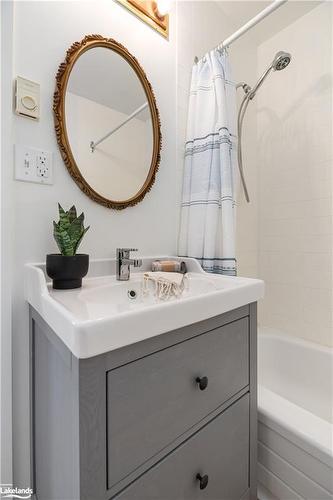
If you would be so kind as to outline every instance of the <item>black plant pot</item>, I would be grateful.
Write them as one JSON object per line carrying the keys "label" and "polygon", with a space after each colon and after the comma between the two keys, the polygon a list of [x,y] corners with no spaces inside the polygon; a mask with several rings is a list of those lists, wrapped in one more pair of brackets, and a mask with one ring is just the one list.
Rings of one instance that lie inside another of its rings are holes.
{"label": "black plant pot", "polygon": [[82,285],[82,278],[87,274],[89,266],[89,255],[85,254],[77,254],[74,256],[64,256],[60,254],[48,254],[46,257],[46,271],[48,275],[53,281],[53,289],[69,289],[80,288]]}

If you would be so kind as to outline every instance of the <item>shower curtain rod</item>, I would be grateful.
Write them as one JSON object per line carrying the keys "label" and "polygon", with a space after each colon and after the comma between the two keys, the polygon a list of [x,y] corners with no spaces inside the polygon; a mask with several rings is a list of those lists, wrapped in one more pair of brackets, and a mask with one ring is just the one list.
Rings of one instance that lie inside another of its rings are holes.
{"label": "shower curtain rod", "polygon": [[117,126],[97,141],[91,141],[90,144],[91,152],[93,153],[94,152],[97,145],[98,145],[130,121],[146,108],[148,107],[148,102],[145,103],[139,107],[130,115]]}
{"label": "shower curtain rod", "polygon": [[[220,50],[229,47],[231,43],[232,43],[264,19],[269,15],[288,1],[289,0],[276,0],[273,2],[251,19],[245,24],[222,42],[222,43],[215,47],[215,49]],[[195,64],[200,60],[195,56]]]}

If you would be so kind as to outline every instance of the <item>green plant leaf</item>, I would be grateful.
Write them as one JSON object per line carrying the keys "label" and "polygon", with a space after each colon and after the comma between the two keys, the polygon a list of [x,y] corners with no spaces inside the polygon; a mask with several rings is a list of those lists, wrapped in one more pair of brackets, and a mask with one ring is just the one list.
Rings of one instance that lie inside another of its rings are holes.
{"label": "green plant leaf", "polygon": [[77,218],[77,214],[76,207],[74,205],[69,209],[68,213],[68,216],[70,223],[75,219]]}
{"label": "green plant leaf", "polygon": [[83,229],[79,239],[76,243],[75,247],[74,248],[74,253],[76,254],[79,247],[81,243],[84,236],[90,227],[89,225],[87,228]]}
{"label": "green plant leaf", "polygon": [[58,224],[53,220],[53,236],[62,255],[75,255],[78,248],[83,238],[89,227],[84,228],[84,213],[82,212],[78,218],[76,208],[74,205],[66,212],[58,202],[59,218]]}
{"label": "green plant leaf", "polygon": [[72,242],[67,232],[66,231],[62,231],[60,234],[61,244],[62,250],[62,254],[67,256],[71,256],[75,254]]}
{"label": "green plant leaf", "polygon": [[58,204],[59,210],[59,224],[62,229],[66,230],[69,226],[70,224],[68,212],[65,212],[63,208],[62,208],[60,204]]}
{"label": "green plant leaf", "polygon": [[62,255],[74,255],[74,251],[72,242],[66,230],[63,230],[59,225],[54,222],[54,237],[60,251]]}
{"label": "green plant leaf", "polygon": [[80,238],[83,230],[83,226],[79,218],[75,218],[71,223],[67,230],[68,234],[70,238],[73,243],[73,247],[75,244]]}
{"label": "green plant leaf", "polygon": [[53,222],[53,232],[54,238],[56,242],[61,253],[62,253],[61,241],[60,234],[60,228],[58,224],[54,221]]}

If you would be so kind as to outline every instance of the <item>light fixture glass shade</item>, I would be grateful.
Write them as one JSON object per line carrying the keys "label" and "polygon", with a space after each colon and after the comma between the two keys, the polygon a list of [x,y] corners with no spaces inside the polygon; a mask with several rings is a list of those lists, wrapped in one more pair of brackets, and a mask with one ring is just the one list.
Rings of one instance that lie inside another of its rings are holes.
{"label": "light fixture glass shade", "polygon": [[164,17],[165,15],[169,13],[171,5],[171,1],[169,0],[158,0],[157,3],[157,10],[160,17]]}

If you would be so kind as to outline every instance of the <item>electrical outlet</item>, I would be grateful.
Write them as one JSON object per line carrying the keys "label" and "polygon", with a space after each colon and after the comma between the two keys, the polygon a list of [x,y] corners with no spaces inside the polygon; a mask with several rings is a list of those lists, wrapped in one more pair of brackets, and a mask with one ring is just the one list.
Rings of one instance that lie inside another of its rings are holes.
{"label": "electrical outlet", "polygon": [[36,173],[38,177],[46,179],[49,177],[49,165],[48,158],[47,154],[43,151],[39,153],[38,152],[36,159]]}
{"label": "electrical outlet", "polygon": [[53,184],[53,176],[52,153],[47,151],[28,147],[29,146],[15,145],[15,179],[21,181],[38,183],[43,184]]}

